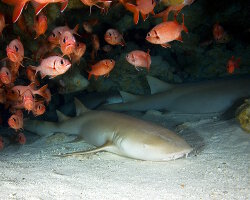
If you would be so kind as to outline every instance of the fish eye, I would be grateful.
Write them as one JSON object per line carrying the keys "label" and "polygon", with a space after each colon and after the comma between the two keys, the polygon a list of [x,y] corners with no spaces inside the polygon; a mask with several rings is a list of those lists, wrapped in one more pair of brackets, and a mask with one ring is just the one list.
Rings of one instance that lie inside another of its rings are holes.
{"label": "fish eye", "polygon": [[148,33],[147,36],[150,37],[150,33]]}
{"label": "fish eye", "polygon": [[113,36],[112,35],[109,31],[108,35],[109,33],[109,36]]}
{"label": "fish eye", "polygon": [[56,37],[55,33],[52,33],[52,37]]}
{"label": "fish eye", "polygon": [[114,61],[110,60],[111,63]]}
{"label": "fish eye", "polygon": [[129,55],[127,53],[126,57],[129,58]]}
{"label": "fish eye", "polygon": [[64,44],[66,41],[64,37],[63,42]]}
{"label": "fish eye", "polygon": [[16,120],[13,116],[13,121],[16,122]]}
{"label": "fish eye", "polygon": [[62,66],[64,63],[64,61],[62,59],[61,62]]}
{"label": "fish eye", "polygon": [[41,109],[41,106],[39,104],[38,109]]}
{"label": "fish eye", "polygon": [[18,47],[15,45],[14,47],[16,51],[17,53],[18,51]]}
{"label": "fish eye", "polygon": [[10,73],[6,72],[7,75],[10,75],[8,74]]}

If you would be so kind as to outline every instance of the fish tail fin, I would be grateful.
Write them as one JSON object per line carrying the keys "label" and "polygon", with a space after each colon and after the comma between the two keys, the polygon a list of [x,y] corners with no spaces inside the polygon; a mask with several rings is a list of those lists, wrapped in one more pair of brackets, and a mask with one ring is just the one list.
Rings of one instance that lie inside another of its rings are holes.
{"label": "fish tail fin", "polygon": [[183,21],[182,26],[182,30],[183,28],[184,32],[188,33],[188,29],[187,28],[184,24],[184,13],[182,16]]}
{"label": "fish tail fin", "polygon": [[35,10],[35,14],[38,15],[42,10],[44,8],[49,4],[47,3],[43,3],[45,4],[35,3],[37,2],[33,3],[33,6]]}
{"label": "fish tail fin", "polygon": [[19,18],[23,10],[26,3],[26,1],[22,1],[24,2],[16,3],[13,11],[12,22],[15,23]]}
{"label": "fish tail fin", "polygon": [[138,24],[139,18],[139,9],[137,8],[138,7],[130,3],[126,3],[125,5],[126,9],[133,13],[134,15],[134,23],[137,24]]}
{"label": "fish tail fin", "polygon": [[45,98],[46,100],[48,97],[46,91],[47,87],[48,89],[48,84],[45,85],[41,87],[41,88],[36,91],[36,95],[37,94]]}
{"label": "fish tail fin", "polygon": [[88,70],[87,72],[89,73],[88,78],[89,81],[92,75]]}
{"label": "fish tail fin", "polygon": [[62,0],[61,11],[62,12],[65,10],[68,4],[68,0]]}

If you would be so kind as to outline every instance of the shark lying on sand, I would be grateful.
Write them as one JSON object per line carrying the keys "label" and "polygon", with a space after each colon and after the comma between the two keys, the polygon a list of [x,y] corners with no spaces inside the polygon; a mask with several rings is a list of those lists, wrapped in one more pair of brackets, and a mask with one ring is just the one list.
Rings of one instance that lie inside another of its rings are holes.
{"label": "shark lying on sand", "polygon": [[48,136],[54,133],[59,132],[76,135],[79,139],[98,147],[92,150],[75,152],[62,155],[60,156],[82,155],[101,151],[105,151],[117,154],[121,156],[142,160],[157,161],[167,161],[187,156],[193,149],[186,143],[187,142],[175,133],[161,126],[122,114],[106,111],[96,111],[88,110],[79,100],[75,99],[76,110],[77,116],[71,118],[64,115],[57,110],[59,123],[34,120],[26,120],[24,124],[24,129],[38,134],[42,136]]}
{"label": "shark lying on sand", "polygon": [[99,108],[100,109],[118,111],[138,111],[157,110],[161,110],[172,111],[182,113],[201,113],[217,113],[226,111],[229,108],[240,98],[246,97],[250,96],[250,78],[223,80],[217,80],[194,83],[184,84],[168,84],[148,75],[147,78],[151,91],[151,95],[145,96],[138,96],[134,95],[124,92],[120,92],[123,99],[123,103],[104,105]]}

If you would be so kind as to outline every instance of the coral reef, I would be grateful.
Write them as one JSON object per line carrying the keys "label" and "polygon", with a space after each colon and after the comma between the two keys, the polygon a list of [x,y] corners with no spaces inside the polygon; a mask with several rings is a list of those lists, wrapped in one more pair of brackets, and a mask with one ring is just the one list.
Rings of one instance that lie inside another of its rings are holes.
{"label": "coral reef", "polygon": [[236,118],[240,124],[243,130],[244,130],[249,133],[250,133],[250,99],[246,99],[244,103],[237,109],[236,114]]}

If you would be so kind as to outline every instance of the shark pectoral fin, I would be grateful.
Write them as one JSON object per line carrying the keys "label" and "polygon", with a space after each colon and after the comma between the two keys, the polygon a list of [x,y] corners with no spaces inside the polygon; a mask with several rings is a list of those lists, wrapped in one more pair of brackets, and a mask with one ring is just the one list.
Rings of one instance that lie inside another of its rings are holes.
{"label": "shark pectoral fin", "polygon": [[78,116],[82,113],[87,112],[90,110],[84,106],[81,102],[79,102],[81,101],[76,98],[74,98],[74,101],[76,109],[76,116]]}
{"label": "shark pectoral fin", "polygon": [[53,156],[62,157],[66,157],[78,155],[86,155],[99,152],[103,151],[107,151],[115,146],[113,144],[111,141],[108,141],[103,145],[94,149],[89,150],[85,151],[86,150],[80,151],[79,151],[63,154],[59,155],[55,155]]}
{"label": "shark pectoral fin", "polygon": [[124,103],[128,102],[132,102],[137,100],[142,97],[140,97],[140,96],[132,94],[122,91],[120,91],[120,94]]}
{"label": "shark pectoral fin", "polygon": [[151,93],[152,94],[160,93],[171,89],[175,87],[175,85],[173,84],[169,84],[158,79],[154,77],[148,75],[146,78],[147,78],[148,83],[150,87]]}

